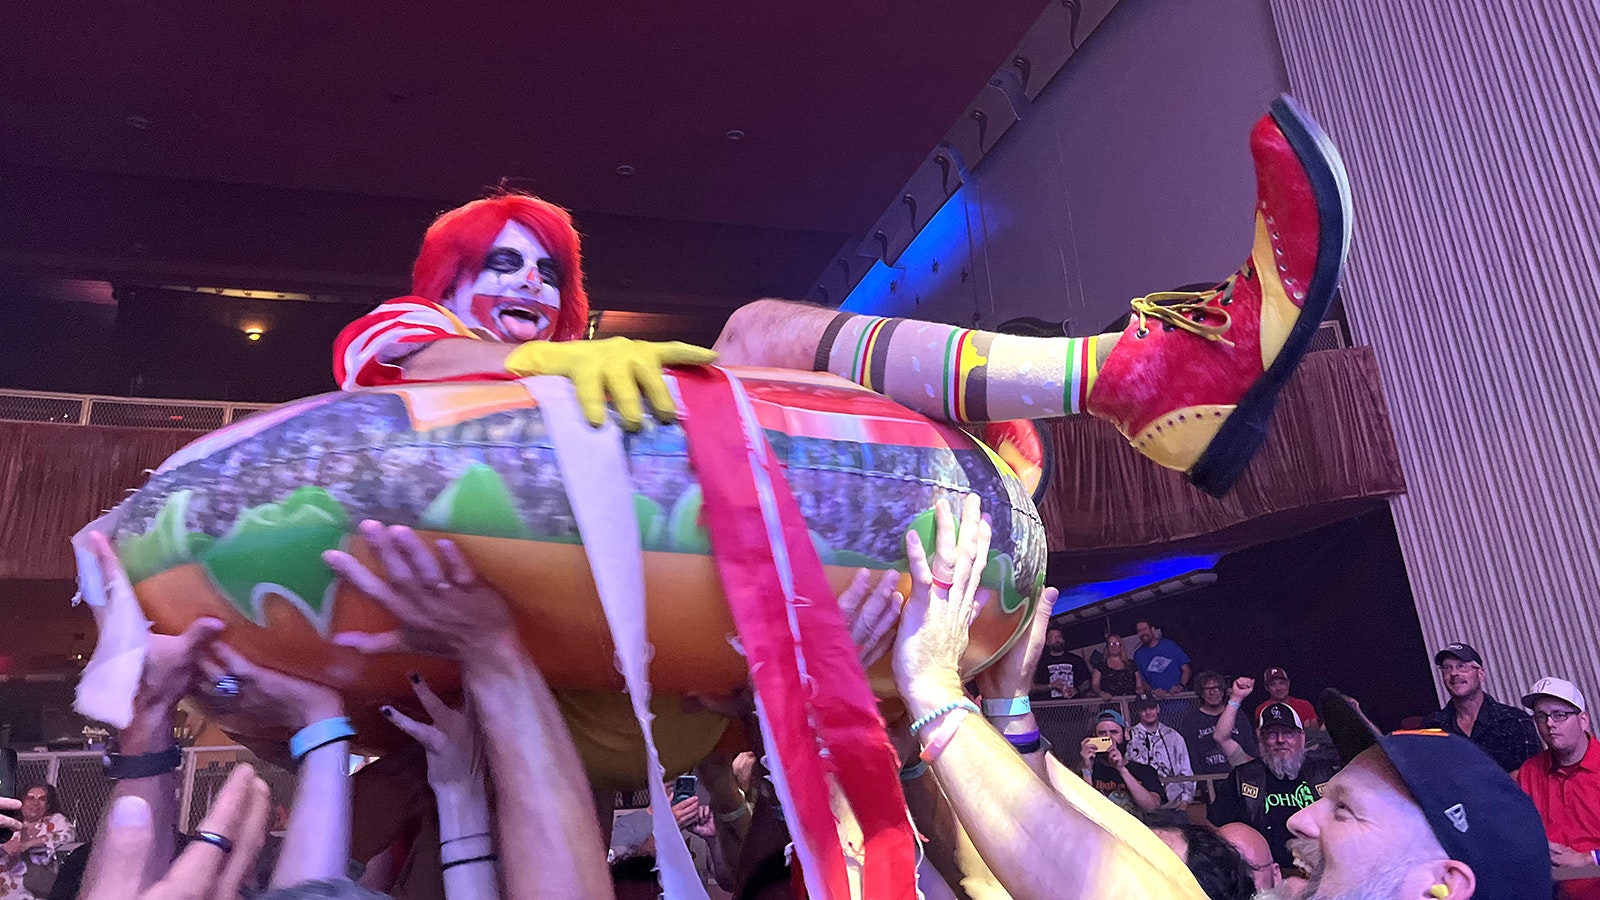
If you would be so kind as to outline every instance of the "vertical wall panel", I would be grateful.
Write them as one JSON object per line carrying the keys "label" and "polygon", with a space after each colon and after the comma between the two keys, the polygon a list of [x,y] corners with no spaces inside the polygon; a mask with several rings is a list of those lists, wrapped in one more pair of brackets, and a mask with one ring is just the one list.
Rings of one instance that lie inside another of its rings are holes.
{"label": "vertical wall panel", "polygon": [[1425,636],[1433,647],[1458,638],[1478,646],[1488,661],[1491,692],[1512,703],[1537,676],[1570,676],[1594,697],[1600,682],[1600,361],[1600,16],[1590,0],[1528,0],[1522,3],[1428,0],[1272,0],[1292,89],[1330,131],[1350,168],[1358,219],[1345,287],[1348,312],[1357,340],[1375,347],[1411,492],[1393,508]]}

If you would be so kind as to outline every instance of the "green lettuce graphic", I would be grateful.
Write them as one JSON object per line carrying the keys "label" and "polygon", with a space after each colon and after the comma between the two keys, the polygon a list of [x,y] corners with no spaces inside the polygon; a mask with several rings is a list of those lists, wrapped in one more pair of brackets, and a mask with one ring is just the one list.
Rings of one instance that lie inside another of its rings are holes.
{"label": "green lettuce graphic", "polygon": [[155,518],[149,531],[144,534],[126,537],[118,543],[117,551],[132,583],[136,584],[157,573],[194,561],[214,540],[209,535],[188,531],[186,527],[187,507],[192,491],[182,490],[170,494]]}
{"label": "green lettuce graphic", "polygon": [[[1022,607],[1030,598],[1017,590],[1015,562],[1009,554],[991,549],[979,585],[996,592],[1003,612],[1010,614]],[[931,555],[934,551],[936,534],[935,510],[929,509],[916,514],[907,529],[917,533],[926,551]],[[1045,580],[1041,571],[1031,594],[1037,595]],[[904,570],[908,561],[903,559],[895,566]]]}
{"label": "green lettuce graphic", "polygon": [[532,540],[535,536],[518,515],[509,490],[499,473],[486,464],[477,463],[470,466],[426,508],[420,519],[420,528],[450,533]]}
{"label": "green lettuce graphic", "polygon": [[697,484],[685,490],[673,505],[667,524],[667,538],[670,549],[676,552],[709,555],[711,551],[708,532],[699,521],[703,502],[702,488]]}
{"label": "green lettuce graphic", "polygon": [[640,546],[642,551],[656,551],[668,549],[666,537],[667,518],[659,503],[641,494],[633,494],[636,518],[638,522],[640,535]]}
{"label": "green lettuce graphic", "polygon": [[335,576],[320,556],[327,550],[340,548],[351,529],[350,517],[341,504],[322,487],[298,487],[280,502],[263,504],[242,512],[229,532],[200,554],[199,560],[215,584],[238,610],[259,624],[263,624],[262,606],[268,594],[278,594],[297,606],[321,631],[326,631],[332,612],[331,601]]}

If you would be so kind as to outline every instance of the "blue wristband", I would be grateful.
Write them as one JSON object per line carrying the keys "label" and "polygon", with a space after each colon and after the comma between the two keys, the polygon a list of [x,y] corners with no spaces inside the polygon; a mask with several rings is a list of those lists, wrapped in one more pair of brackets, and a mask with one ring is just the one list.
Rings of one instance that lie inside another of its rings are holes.
{"label": "blue wristband", "polygon": [[957,709],[964,708],[981,715],[979,708],[969,700],[964,698],[960,700],[951,702],[913,722],[908,729],[913,736],[918,735],[922,730],[939,718]]}
{"label": "blue wristband", "polygon": [[1003,700],[993,700],[985,699],[982,704],[983,712],[986,717],[1015,717],[1025,715],[1031,712],[1031,702],[1029,697],[1022,696]]}
{"label": "blue wristband", "polygon": [[349,718],[340,716],[323,720],[309,724],[296,733],[289,741],[289,749],[292,757],[297,761],[314,750],[335,742],[349,739],[357,734]]}

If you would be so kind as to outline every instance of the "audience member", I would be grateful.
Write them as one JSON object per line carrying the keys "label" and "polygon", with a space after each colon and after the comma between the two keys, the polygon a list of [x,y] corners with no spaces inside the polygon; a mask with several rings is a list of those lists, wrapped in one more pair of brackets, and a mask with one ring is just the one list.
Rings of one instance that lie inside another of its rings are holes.
{"label": "audience member", "polygon": [[1153,814],[1143,814],[1142,820],[1185,864],[1210,900],[1250,900],[1256,892],[1250,866],[1237,849],[1212,828],[1190,822],[1187,817],[1170,810],[1163,810]]}
{"label": "audience member", "polygon": [[1081,776],[1089,783],[1119,806],[1130,811],[1137,809],[1149,811],[1160,807],[1166,796],[1157,771],[1149,765],[1133,760],[1127,756],[1128,738],[1127,726],[1121,714],[1114,710],[1105,710],[1097,715],[1093,736],[1084,739],[1080,747],[1082,762]]}
{"label": "audience member", "polygon": [[1484,690],[1485,670],[1481,656],[1469,645],[1459,642],[1448,645],[1434,656],[1449,698],[1440,710],[1425,717],[1422,724],[1423,728],[1435,728],[1466,737],[1479,746],[1507,772],[1513,772],[1542,749],[1538,734],[1530,717],[1520,709],[1498,702]]}
{"label": "audience member", "polygon": [[1068,650],[1063,632],[1052,625],[1047,631],[1044,651],[1034,675],[1033,686],[1030,697],[1035,700],[1062,699],[1073,699],[1092,682],[1091,669],[1080,656]]}
{"label": "audience member", "polygon": [[1196,675],[1192,683],[1200,703],[1181,717],[1178,727],[1190,750],[1192,767],[1196,775],[1226,775],[1236,766],[1254,758],[1257,752],[1254,731],[1236,717],[1229,734],[1237,748],[1233,756],[1223,750],[1214,737],[1221,716],[1226,709],[1229,697],[1223,677],[1214,671],[1204,671]]}
{"label": "audience member", "polygon": [[[1296,864],[1288,848],[1289,834],[1286,826],[1290,817],[1309,806],[1324,793],[1336,768],[1316,760],[1308,760],[1305,750],[1304,726],[1297,713],[1286,704],[1272,703],[1263,709],[1257,720],[1257,738],[1262,758],[1238,766],[1218,787],[1216,801],[1208,809],[1208,819],[1217,826],[1240,821],[1260,831],[1271,847],[1274,860],[1286,871]],[[1240,678],[1236,683],[1236,696],[1240,685],[1251,680]]]}
{"label": "audience member", "polygon": [[1135,623],[1140,645],[1134,652],[1134,659],[1141,674],[1155,696],[1163,699],[1172,694],[1186,690],[1191,676],[1189,656],[1172,640],[1161,636],[1152,622],[1146,619]]}
{"label": "audience member", "polygon": [[1273,858],[1271,849],[1266,840],[1255,828],[1242,822],[1227,823],[1219,828],[1217,833],[1235,847],[1250,870],[1255,888],[1262,890],[1275,887],[1283,881],[1281,868]]}
{"label": "audience member", "polygon": [[[1600,865],[1600,742],[1593,736],[1584,696],[1572,682],[1548,676],[1535,683],[1521,701],[1532,713],[1532,717],[1547,749],[1527,760],[1513,775],[1522,789],[1532,799],[1546,830],[1552,864],[1559,867]],[[1563,883],[1564,895],[1571,900],[1593,900],[1600,897],[1600,879],[1587,879]]]}
{"label": "audience member", "polygon": [[[1160,702],[1147,695],[1135,701],[1131,708],[1136,720],[1129,731],[1127,756],[1131,761],[1151,766],[1163,780],[1193,775],[1188,747],[1183,737],[1174,729],[1160,722]],[[1179,809],[1186,809],[1195,797],[1196,781],[1173,781],[1165,785],[1164,794],[1167,804]]]}
{"label": "audience member", "polygon": [[1115,635],[1108,635],[1106,639],[1106,651],[1103,659],[1095,664],[1092,673],[1092,692],[1104,699],[1147,693],[1148,687],[1136,664],[1127,656],[1123,639]]}
{"label": "audience member", "polygon": [[55,788],[47,784],[36,784],[26,790],[21,799],[21,813],[22,825],[0,849],[0,900],[44,900],[52,889],[60,863],[63,845],[73,843],[75,836],[74,824],[63,815]]}
{"label": "audience member", "polygon": [[1320,712],[1346,765],[1329,783],[1325,796],[1289,820],[1293,851],[1309,875],[1304,894],[1277,889],[1266,892],[1264,900],[1323,898],[1372,898],[1376,900],[1542,900],[1551,896],[1552,882],[1544,833],[1533,805],[1478,747],[1456,736],[1411,732],[1384,736],[1362,716],[1353,701],[1331,690],[1323,692]]}
{"label": "audience member", "polygon": [[1321,723],[1314,707],[1310,702],[1300,698],[1290,696],[1290,680],[1285,670],[1280,667],[1267,668],[1263,678],[1263,686],[1267,689],[1269,697],[1258,705],[1252,714],[1257,717],[1266,706],[1275,702],[1285,704],[1293,708],[1308,729],[1320,728]]}

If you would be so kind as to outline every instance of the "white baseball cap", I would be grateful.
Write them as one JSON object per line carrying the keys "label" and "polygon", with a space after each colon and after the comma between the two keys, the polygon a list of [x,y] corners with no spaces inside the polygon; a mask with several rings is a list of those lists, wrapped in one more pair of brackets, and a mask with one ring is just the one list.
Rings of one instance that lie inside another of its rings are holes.
{"label": "white baseball cap", "polygon": [[1536,700],[1542,696],[1549,696],[1570,703],[1581,712],[1587,712],[1586,705],[1582,692],[1571,682],[1560,678],[1546,677],[1534,683],[1527,694],[1521,700],[1525,707],[1532,709]]}

